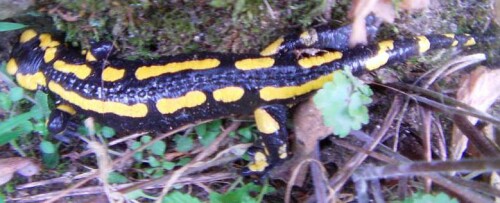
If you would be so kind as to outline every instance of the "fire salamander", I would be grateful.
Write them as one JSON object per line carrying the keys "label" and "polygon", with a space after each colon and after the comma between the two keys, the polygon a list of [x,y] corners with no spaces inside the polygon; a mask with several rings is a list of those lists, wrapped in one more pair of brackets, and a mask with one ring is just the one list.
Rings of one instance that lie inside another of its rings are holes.
{"label": "fire salamander", "polygon": [[[442,35],[430,35],[382,41],[372,45],[347,48],[348,31],[343,28],[335,29],[321,28],[277,39],[258,54],[204,53],[183,54],[163,57],[155,60],[127,60],[114,57],[112,44],[107,42],[96,43],[90,50],[83,53],[56,40],[50,34],[42,34],[32,30],[24,31],[7,64],[7,72],[14,77],[20,86],[29,90],[41,89],[53,95],[56,101],[56,109],[51,113],[48,123],[48,127],[51,133],[58,133],[64,130],[69,120],[76,114],[93,117],[120,132],[166,132],[184,125],[200,121],[245,114],[254,114],[260,139],[249,151],[252,160],[243,173],[247,175],[262,175],[289,156],[288,152],[286,123],[288,106],[306,100],[326,82],[332,80],[333,72],[348,66],[356,76],[365,71],[371,71],[395,62],[401,62],[409,58],[435,49],[476,45],[476,40],[473,36],[448,34]],[[304,48],[313,48],[321,50],[314,54],[298,54],[292,51]],[[373,31],[372,27],[368,26],[369,33]]]}

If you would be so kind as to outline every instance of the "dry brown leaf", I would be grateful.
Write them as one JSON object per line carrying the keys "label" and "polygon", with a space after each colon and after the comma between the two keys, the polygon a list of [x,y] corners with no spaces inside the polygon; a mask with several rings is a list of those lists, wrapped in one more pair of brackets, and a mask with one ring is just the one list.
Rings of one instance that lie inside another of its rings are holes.
{"label": "dry brown leaf", "polygon": [[403,9],[408,11],[421,10],[426,8],[429,7],[430,3],[430,0],[405,0],[398,6]]}
{"label": "dry brown leaf", "polygon": [[[490,70],[484,66],[480,66],[475,70],[462,78],[462,84],[457,93],[457,100],[469,105],[481,111],[486,111],[500,96],[500,76],[500,69]],[[468,140],[455,126],[454,128],[452,138],[452,157],[455,159],[459,159],[466,148]],[[469,121],[474,124],[476,123],[478,119],[474,117],[468,117]]]}
{"label": "dry brown leaf", "polygon": [[[300,104],[295,111],[293,119],[294,125],[294,130],[296,139],[293,148],[293,156],[291,160],[285,162],[284,166],[278,168],[282,170],[273,171],[273,176],[288,181],[293,170],[303,162],[311,159],[312,154],[319,141],[325,138],[333,132],[330,128],[323,125],[323,121],[321,113],[315,106],[311,98],[308,102]],[[308,170],[308,167],[303,167],[298,174],[294,185],[302,185]]]}
{"label": "dry brown leaf", "polygon": [[[360,44],[367,44],[367,37],[365,23],[365,19],[371,12],[377,17],[388,23],[393,23],[396,16],[396,11],[391,0],[354,0],[348,16],[353,20],[352,24],[353,28],[349,43],[351,47]],[[430,0],[404,0],[399,6],[403,9],[409,11],[421,10],[428,7],[430,4]]]}
{"label": "dry brown leaf", "polygon": [[16,172],[21,175],[26,176],[31,176],[36,174],[40,171],[40,167],[39,165],[35,160],[27,158],[21,157],[14,157],[12,158],[0,159],[0,185],[2,185],[8,182],[13,176]]}

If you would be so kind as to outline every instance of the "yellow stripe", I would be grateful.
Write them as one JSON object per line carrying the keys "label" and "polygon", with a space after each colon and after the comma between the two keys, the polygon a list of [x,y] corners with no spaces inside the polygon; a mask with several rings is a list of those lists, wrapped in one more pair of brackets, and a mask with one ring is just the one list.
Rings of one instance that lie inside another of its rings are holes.
{"label": "yellow stripe", "polygon": [[328,52],[322,55],[314,56],[303,58],[298,61],[299,65],[303,67],[304,68],[310,68],[314,66],[318,66],[322,65],[326,63],[329,63],[335,60],[341,59],[342,57],[342,53],[340,52]]}
{"label": "yellow stripe", "polygon": [[46,79],[42,72],[38,72],[34,74],[22,74],[20,73],[16,74],[16,80],[19,85],[24,88],[30,90],[36,90],[38,86],[38,85],[45,86],[46,86]]}
{"label": "yellow stripe", "polygon": [[458,41],[455,39],[455,35],[453,34],[444,34],[442,35],[453,40],[451,47],[452,46],[457,46],[458,45]]}
{"label": "yellow stripe", "polygon": [[417,36],[416,39],[418,40],[419,52],[419,53],[423,53],[429,50],[430,48],[430,42],[427,37],[423,36]]}
{"label": "yellow stripe", "polygon": [[476,42],[474,38],[472,37],[470,37],[464,44],[464,46],[472,46],[476,44]]}
{"label": "yellow stripe", "polygon": [[259,91],[261,99],[268,101],[280,99],[287,99],[306,94],[314,90],[320,89],[323,85],[325,83],[332,80],[333,74],[322,76],[316,79],[303,84],[298,86],[273,87],[264,87]]}
{"label": "yellow stripe", "polygon": [[93,54],[92,55],[91,51],[87,51],[85,55],[86,55],[86,61],[93,62],[93,61],[97,61],[97,60]]}
{"label": "yellow stripe", "polygon": [[237,101],[240,99],[241,99],[245,92],[243,88],[239,87],[227,87],[219,89],[218,89],[213,92],[213,96],[216,101],[227,103]]}
{"label": "yellow stripe", "polygon": [[161,75],[167,73],[174,73],[186,70],[200,70],[209,69],[217,67],[221,62],[217,59],[204,59],[200,60],[193,60],[181,62],[174,62],[163,65],[144,66],[140,67],[136,70],[135,75],[137,79],[141,80]]}
{"label": "yellow stripe", "polygon": [[312,45],[318,41],[318,37],[317,33],[315,29],[311,29],[308,31],[304,31],[304,32],[299,35],[301,36],[299,36],[303,44],[307,46],[311,46]]}
{"label": "yellow stripe", "polygon": [[57,40],[52,40],[52,36],[49,34],[41,34],[39,37],[40,42],[39,47],[43,48],[44,49],[51,47],[54,47],[60,45],[60,42],[56,41]]}
{"label": "yellow stripe", "polygon": [[383,41],[378,44],[378,51],[375,56],[372,57],[368,59],[365,63],[366,69],[371,70],[373,70],[379,68],[384,65],[388,62],[390,56],[387,52],[392,49],[394,48],[394,41],[392,40],[385,40],[387,41]]}
{"label": "yellow stripe", "polygon": [[156,106],[159,111],[163,114],[170,114],[184,108],[189,108],[197,106],[203,104],[206,100],[206,96],[203,92],[199,91],[193,91],[189,92],[183,96],[176,98],[164,98],[157,101]]}
{"label": "yellow stripe", "polygon": [[56,107],[57,109],[68,113],[72,115],[75,115],[76,114],[76,110],[72,107],[69,105],[65,104],[61,104]]}
{"label": "yellow stripe", "polygon": [[252,171],[260,172],[265,170],[269,164],[267,161],[267,157],[261,152],[256,152],[253,158],[253,162],[252,163],[248,165],[248,169]]}
{"label": "yellow stripe", "polygon": [[257,127],[259,131],[265,134],[271,134],[277,132],[280,128],[279,123],[266,111],[260,108],[259,108],[254,111],[254,114],[256,122]]}
{"label": "yellow stripe", "polygon": [[69,64],[63,61],[59,60],[57,60],[53,65],[55,70],[66,73],[71,73],[73,74],[80,79],[82,79],[82,80],[88,77],[91,73],[92,69],[85,64],[75,65],[77,64]]}
{"label": "yellow stripe", "polygon": [[125,69],[120,69],[112,67],[107,67],[103,70],[102,75],[102,80],[108,82],[113,82],[119,80],[123,78],[125,74]]}
{"label": "yellow stripe", "polygon": [[269,57],[263,57],[261,58],[253,58],[240,60],[235,62],[236,69],[237,68],[243,70],[249,70],[258,69],[269,68],[273,66],[275,62],[275,61],[273,58]]}
{"label": "yellow stripe", "polygon": [[19,41],[20,43],[24,43],[29,41],[35,37],[36,37],[37,33],[37,32],[32,29],[27,29],[29,30],[24,31],[21,36]]}
{"label": "yellow stripe", "polygon": [[6,70],[8,74],[13,75],[18,71],[18,66],[16,60],[13,58],[11,58],[8,62],[6,66]]}
{"label": "yellow stripe", "polygon": [[54,93],[58,95],[63,99],[72,104],[84,110],[91,111],[102,114],[106,113],[110,113],[115,114],[121,116],[138,118],[147,116],[148,109],[146,104],[139,103],[131,105],[115,102],[107,101],[103,101],[96,99],[89,99],[85,98],[78,94],[74,92],[65,90],[62,86],[50,80],[48,87]]}
{"label": "yellow stripe", "polygon": [[57,51],[57,48],[55,47],[51,48],[46,49],[45,53],[44,54],[44,59],[45,63],[48,63],[54,59]]}
{"label": "yellow stripe", "polygon": [[284,38],[282,37],[280,37],[272,43],[270,44],[264,49],[260,52],[260,55],[265,56],[269,56],[277,53],[281,45],[284,41]]}

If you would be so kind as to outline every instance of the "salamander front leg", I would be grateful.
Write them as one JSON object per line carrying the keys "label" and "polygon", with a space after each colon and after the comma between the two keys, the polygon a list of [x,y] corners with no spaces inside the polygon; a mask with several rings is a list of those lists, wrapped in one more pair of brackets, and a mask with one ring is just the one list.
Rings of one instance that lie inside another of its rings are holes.
{"label": "salamander front leg", "polygon": [[282,105],[269,105],[258,108],[253,112],[256,120],[257,128],[260,132],[260,137],[256,144],[249,149],[248,152],[252,159],[251,163],[243,170],[243,175],[249,176],[251,175],[264,176],[270,169],[279,164],[288,157],[288,133],[286,127],[287,112],[288,110],[286,106]]}
{"label": "salamander front leg", "polygon": [[47,127],[50,133],[54,135],[58,134],[66,129],[67,126],[69,122],[73,116],[76,112],[71,106],[64,104],[58,104],[56,109],[51,112],[47,125]]}

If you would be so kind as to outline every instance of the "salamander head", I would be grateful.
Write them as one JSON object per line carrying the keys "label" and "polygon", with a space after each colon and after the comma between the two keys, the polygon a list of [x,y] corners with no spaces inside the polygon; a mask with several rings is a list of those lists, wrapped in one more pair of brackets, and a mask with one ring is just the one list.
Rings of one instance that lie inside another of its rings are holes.
{"label": "salamander head", "polygon": [[43,71],[46,66],[46,58],[51,58],[49,49],[53,49],[60,45],[60,41],[53,40],[51,35],[47,34],[39,34],[35,31],[30,29],[23,32],[18,43],[11,53],[11,57],[7,64],[7,72],[11,75],[15,76],[18,84],[22,87],[29,90],[37,90],[40,86],[42,87],[46,86],[46,80]]}

